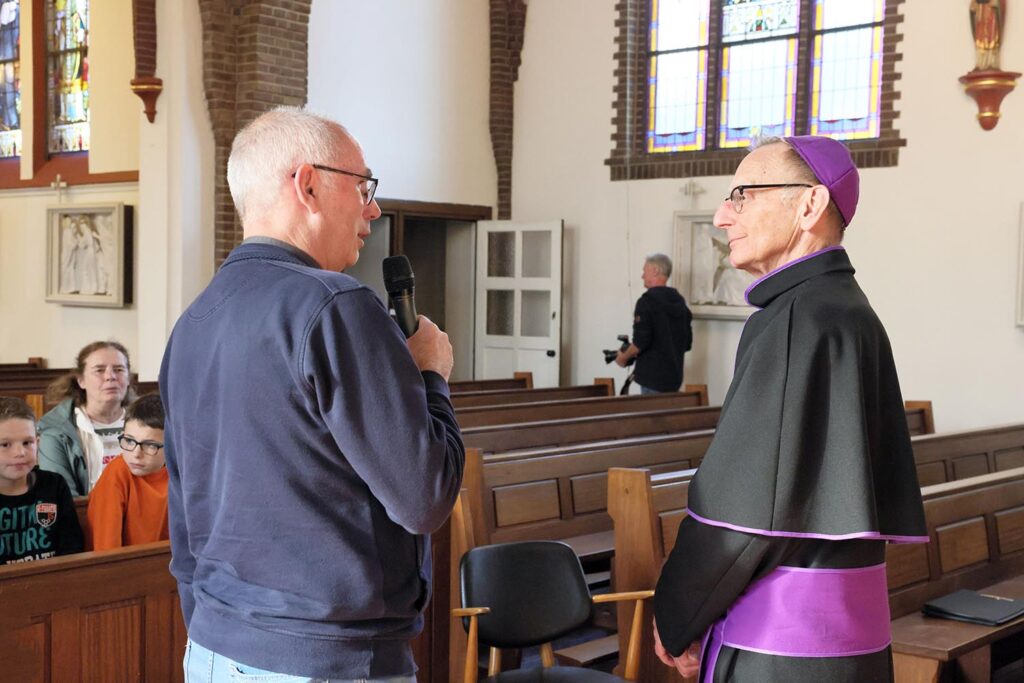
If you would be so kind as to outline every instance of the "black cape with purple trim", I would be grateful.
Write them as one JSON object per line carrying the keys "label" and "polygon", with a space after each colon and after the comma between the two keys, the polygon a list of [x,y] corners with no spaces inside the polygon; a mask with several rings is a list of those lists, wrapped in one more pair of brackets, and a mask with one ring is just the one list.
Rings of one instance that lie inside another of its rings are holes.
{"label": "black cape with purple trim", "polygon": [[904,407],[888,337],[853,276],[854,270],[844,249],[836,249],[790,265],[755,284],[748,294],[750,303],[763,309],[750,316],[740,341],[734,377],[725,400],[715,436],[689,490],[689,509],[707,522],[757,534],[826,537],[833,539],[882,537],[903,540],[927,535]]}
{"label": "black cape with purple trim", "polygon": [[[713,441],[689,489],[689,508],[696,514],[684,520],[658,583],[654,603],[656,625],[667,651],[678,656],[694,641],[699,641],[749,586],[781,566],[840,569],[873,566],[885,561],[885,538],[909,540],[927,535],[901,394],[887,336],[852,275],[854,271],[844,250],[837,248],[794,263],[759,281],[748,294],[749,302],[764,309],[750,316],[740,342],[734,376]],[[859,656],[816,658],[780,656],[723,646],[713,671],[701,671],[701,681],[816,683],[826,679],[831,683],[891,681],[892,669],[890,649]],[[648,681],[667,681],[678,675],[667,669],[642,672]]]}

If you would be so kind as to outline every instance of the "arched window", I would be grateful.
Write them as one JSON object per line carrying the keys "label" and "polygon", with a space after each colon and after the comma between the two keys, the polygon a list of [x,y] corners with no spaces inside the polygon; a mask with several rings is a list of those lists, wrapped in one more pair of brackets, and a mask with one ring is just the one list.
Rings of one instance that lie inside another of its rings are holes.
{"label": "arched window", "polygon": [[731,174],[754,138],[767,135],[824,134],[846,141],[860,167],[896,165],[898,148],[905,144],[893,127],[898,33],[900,0],[620,0],[615,126],[617,143],[608,162],[614,179]]}
{"label": "arched window", "polygon": [[89,150],[89,94],[88,61],[89,11],[88,0],[46,0],[46,60],[48,153],[53,154]]}
{"label": "arched window", "polygon": [[22,147],[21,128],[20,55],[20,0],[3,0],[0,4],[0,158],[16,157],[20,156]]}

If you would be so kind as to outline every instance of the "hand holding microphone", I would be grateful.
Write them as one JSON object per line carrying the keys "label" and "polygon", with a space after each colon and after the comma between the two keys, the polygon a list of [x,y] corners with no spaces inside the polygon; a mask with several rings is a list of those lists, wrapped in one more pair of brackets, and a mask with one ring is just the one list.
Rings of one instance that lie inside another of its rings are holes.
{"label": "hand holding microphone", "polygon": [[453,366],[453,351],[447,334],[425,316],[416,314],[414,298],[414,277],[407,257],[403,255],[384,258],[383,267],[384,283],[396,314],[396,321],[406,336],[409,349],[414,361],[421,372],[429,371],[438,372],[447,382]]}

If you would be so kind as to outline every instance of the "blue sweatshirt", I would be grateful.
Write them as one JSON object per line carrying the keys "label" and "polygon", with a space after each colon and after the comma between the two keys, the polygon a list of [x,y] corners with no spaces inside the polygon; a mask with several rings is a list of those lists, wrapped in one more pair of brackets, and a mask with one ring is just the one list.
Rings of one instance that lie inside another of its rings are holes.
{"label": "blue sweatshirt", "polygon": [[348,275],[320,270],[307,255],[273,244],[247,242],[234,249],[207,288],[178,319],[164,355],[159,381],[167,412],[165,444],[169,483],[169,526],[173,557],[171,563],[190,637],[207,648],[245,664],[288,674],[325,678],[375,678],[410,674],[415,670],[408,641],[419,632],[430,585],[429,534],[444,523],[460,489],[465,453],[444,378],[433,372],[419,373],[400,331],[373,292]]}

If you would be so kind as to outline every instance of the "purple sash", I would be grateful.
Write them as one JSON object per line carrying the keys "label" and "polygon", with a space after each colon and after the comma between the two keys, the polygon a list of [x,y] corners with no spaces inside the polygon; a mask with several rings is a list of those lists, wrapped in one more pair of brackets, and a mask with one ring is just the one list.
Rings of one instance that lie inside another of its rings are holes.
{"label": "purple sash", "polygon": [[721,647],[726,646],[765,654],[792,657],[840,657],[861,655],[881,651],[891,643],[890,620],[885,564],[870,567],[847,569],[818,569],[791,567],[780,567],[751,585],[729,609],[725,616],[709,629],[702,648],[703,682],[710,683]]}

